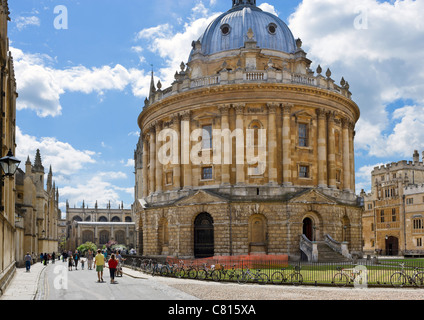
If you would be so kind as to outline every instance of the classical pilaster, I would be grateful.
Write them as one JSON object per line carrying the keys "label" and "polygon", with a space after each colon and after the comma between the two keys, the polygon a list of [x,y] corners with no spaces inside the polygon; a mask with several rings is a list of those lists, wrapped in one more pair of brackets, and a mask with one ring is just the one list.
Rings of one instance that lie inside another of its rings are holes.
{"label": "classical pilaster", "polygon": [[293,106],[292,104],[283,104],[283,110],[282,114],[283,118],[282,139],[283,157],[283,186],[291,186],[292,184],[291,158],[291,114]]}
{"label": "classical pilaster", "polygon": [[327,114],[328,126],[328,158],[327,156],[328,162],[328,184],[330,188],[336,188],[336,169],[335,142],[335,112],[328,112]]}
{"label": "classical pilaster", "polygon": [[156,163],[156,132],[155,127],[153,124],[150,128],[149,136],[150,135],[149,139],[150,147],[149,154],[150,162],[149,160],[150,165],[149,174],[149,194],[153,194],[155,191],[155,179],[156,169],[155,171]]}
{"label": "classical pilaster", "polygon": [[142,162],[143,160],[142,175],[142,197],[144,198],[148,196],[149,185],[148,176],[148,164],[149,160],[148,147],[147,135],[145,134],[144,134],[142,139],[143,145],[143,157]]}
{"label": "classical pilaster", "polygon": [[156,192],[158,193],[163,191],[163,180],[164,182],[163,173],[163,164],[160,162],[159,151],[161,147],[161,143],[159,140],[159,134],[161,131],[163,127],[163,123],[159,120],[156,124]]}
{"label": "classical pilaster", "polygon": [[[231,171],[230,173],[231,165],[231,158],[229,163],[225,159],[229,158],[231,154],[231,141],[229,141],[227,146],[225,145],[226,141],[224,141],[224,146],[222,143],[222,137],[221,139],[221,185],[230,185]],[[225,134],[225,130],[230,130],[229,119],[229,111],[231,106],[229,104],[217,106],[221,114],[221,132]]]}
{"label": "classical pilaster", "polygon": [[267,103],[268,113],[268,181],[269,185],[277,185],[278,181],[277,166],[277,142],[276,119],[276,115],[279,104],[275,103]]}
{"label": "classical pilaster", "polygon": [[318,186],[323,188],[327,187],[326,171],[327,157],[327,134],[326,136],[327,129],[326,114],[324,109],[317,109],[316,112],[318,120],[318,161]]}
{"label": "classical pilaster", "polygon": [[356,189],[355,184],[355,164],[354,149],[355,129],[355,123],[350,121],[349,126],[349,134],[350,140],[349,138],[350,154],[350,158],[351,178],[350,182],[351,186],[350,189],[354,194]]}
{"label": "classical pilaster", "polygon": [[236,146],[236,184],[241,185],[245,184],[245,156],[244,139],[245,135],[244,124],[244,114],[245,104],[235,104],[234,106],[236,114],[236,130],[242,133],[243,143],[241,141],[237,141]]}
{"label": "classical pilaster", "polygon": [[343,148],[343,188],[346,192],[351,190],[351,186],[350,182],[351,178],[350,154],[350,149],[349,128],[349,120],[345,118],[341,118],[342,126]]}
{"label": "classical pilaster", "polygon": [[178,114],[174,114],[173,116],[172,114],[172,128],[178,135],[178,148],[179,150],[174,150],[174,152],[178,152],[179,156],[178,157],[178,163],[176,163],[172,164],[173,176],[173,189],[176,190],[180,190],[181,188],[181,156],[180,152],[181,148],[181,131],[179,119],[179,115]]}
{"label": "classical pilaster", "polygon": [[190,133],[191,111],[187,111],[180,114],[181,118],[181,132],[180,130],[181,136],[181,164],[183,171],[183,189],[190,189],[192,186],[192,167],[190,157],[190,137],[191,131]]}

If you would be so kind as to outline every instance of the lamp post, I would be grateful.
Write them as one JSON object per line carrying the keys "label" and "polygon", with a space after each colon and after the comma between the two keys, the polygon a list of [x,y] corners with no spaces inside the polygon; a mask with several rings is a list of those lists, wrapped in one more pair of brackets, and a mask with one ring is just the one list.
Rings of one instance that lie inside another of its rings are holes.
{"label": "lamp post", "polygon": [[21,161],[14,157],[11,150],[10,148],[8,154],[4,157],[0,159],[0,163],[2,170],[5,174],[1,176],[3,180],[5,177],[10,177],[14,176],[18,168]]}
{"label": "lamp post", "polygon": [[10,148],[8,154],[4,157],[0,159],[0,165],[3,173],[5,174],[1,174],[0,195],[0,211],[4,211],[3,200],[3,180],[7,177],[13,177],[16,172],[21,161],[14,157],[11,150]]}

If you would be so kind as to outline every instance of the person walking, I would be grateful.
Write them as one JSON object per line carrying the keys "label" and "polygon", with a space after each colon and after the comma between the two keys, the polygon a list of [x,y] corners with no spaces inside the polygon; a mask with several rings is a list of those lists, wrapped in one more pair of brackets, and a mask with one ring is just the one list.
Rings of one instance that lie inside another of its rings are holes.
{"label": "person walking", "polygon": [[56,256],[54,251],[51,256],[52,258],[52,262],[54,265],[55,261]]}
{"label": "person walking", "polygon": [[48,257],[47,253],[44,253],[43,258],[44,260],[43,261],[45,266],[47,266],[48,262]]}
{"label": "person walking", "polygon": [[37,259],[37,255],[33,252],[32,253],[32,261],[33,259],[32,264],[35,264]]}
{"label": "person walking", "polygon": [[111,280],[110,281],[111,284],[115,284],[116,283],[114,279],[115,279],[116,269],[117,269],[118,261],[115,257],[115,254],[112,254],[110,260],[109,258],[108,265],[109,267]]}
{"label": "person walking", "polygon": [[72,255],[68,255],[68,271],[72,271],[73,262],[74,260],[73,261],[73,257]]}
{"label": "person walking", "polygon": [[73,257],[74,259],[76,270],[79,270],[77,269],[78,265],[78,262],[80,258],[79,257],[78,251],[76,250]]}
{"label": "person walking", "polygon": [[100,249],[98,249],[97,254],[94,259],[94,263],[98,277],[98,282],[104,282],[103,277],[103,271],[105,263],[104,255],[102,254]]}
{"label": "person walking", "polygon": [[90,250],[88,250],[88,255],[87,260],[88,270],[91,270],[92,269],[93,257],[93,252]]}
{"label": "person walking", "polygon": [[32,258],[30,254],[29,253],[28,251],[26,255],[24,258],[26,270],[26,272],[30,272]]}

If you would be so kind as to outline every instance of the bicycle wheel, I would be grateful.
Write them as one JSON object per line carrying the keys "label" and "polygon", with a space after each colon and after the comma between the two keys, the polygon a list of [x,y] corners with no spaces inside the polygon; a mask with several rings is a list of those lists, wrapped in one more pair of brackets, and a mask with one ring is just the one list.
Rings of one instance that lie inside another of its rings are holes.
{"label": "bicycle wheel", "polygon": [[287,279],[283,272],[278,271],[274,273],[273,273],[271,277],[271,282],[274,284],[281,284],[287,281]]}
{"label": "bicycle wheel", "polygon": [[349,282],[348,278],[345,274],[341,273],[338,273],[334,275],[332,283],[337,286],[340,287],[345,287],[348,283]]}
{"label": "bicycle wheel", "polygon": [[221,279],[222,275],[220,270],[214,270],[211,275],[212,280],[215,281],[221,281]]}
{"label": "bicycle wheel", "polygon": [[396,272],[394,273],[393,273],[390,279],[391,284],[395,287],[403,287],[408,281],[406,275],[401,272]]}
{"label": "bicycle wheel", "polygon": [[193,268],[190,268],[187,273],[188,277],[191,279],[195,279],[197,276],[197,270]]}
{"label": "bicycle wheel", "polygon": [[174,270],[174,275],[178,278],[183,278],[185,275],[185,270],[183,268],[179,268],[179,267]]}
{"label": "bicycle wheel", "polygon": [[269,278],[267,274],[263,273],[261,273],[257,275],[256,280],[259,284],[264,285],[265,285],[269,282]]}
{"label": "bicycle wheel", "polygon": [[207,276],[207,274],[206,270],[200,269],[202,270],[198,270],[197,275],[197,279],[201,280],[205,280]]}
{"label": "bicycle wheel", "polygon": [[165,277],[166,276],[170,273],[170,271],[167,266],[163,266],[160,270],[160,275]]}
{"label": "bicycle wheel", "polygon": [[291,274],[290,278],[290,282],[294,285],[299,285],[303,283],[303,277],[300,273],[296,272],[292,274]]}
{"label": "bicycle wheel", "polygon": [[249,281],[253,279],[253,276],[249,273],[245,272],[245,273],[239,275],[237,279],[238,283],[241,284],[245,284]]}
{"label": "bicycle wheel", "polygon": [[417,286],[421,288],[424,287],[424,272],[418,272],[414,275],[413,279],[416,285]]}

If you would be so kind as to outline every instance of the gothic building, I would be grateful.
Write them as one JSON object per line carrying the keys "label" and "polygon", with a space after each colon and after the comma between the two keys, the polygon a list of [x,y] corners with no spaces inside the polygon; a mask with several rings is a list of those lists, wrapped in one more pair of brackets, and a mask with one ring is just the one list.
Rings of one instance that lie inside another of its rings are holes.
{"label": "gothic building", "polygon": [[[10,150],[15,155],[16,142],[15,138],[16,126],[16,103],[17,95],[13,59],[9,49],[8,27],[9,15],[10,14],[7,0],[0,0],[0,69],[1,73],[0,78],[0,158],[6,156]],[[16,260],[20,258],[16,256],[16,248],[15,241],[17,217],[15,210],[15,177],[2,177],[0,184],[0,295],[14,273],[16,264]],[[4,175],[1,171],[0,176]]]}
{"label": "gothic building", "polygon": [[42,161],[40,151],[37,150],[33,166],[28,156],[25,166],[25,172],[19,168],[16,174],[16,190],[17,194],[16,205],[16,210],[19,217],[19,224],[18,228],[21,232],[17,242],[17,255],[21,261],[27,252],[41,253],[48,252],[46,253],[58,252],[59,235],[58,234],[58,225],[61,218],[61,211],[59,208],[59,192],[53,180],[53,175],[51,166],[47,176],[47,182],[45,182],[45,170]]}
{"label": "gothic building", "polygon": [[198,40],[192,42],[192,49],[187,63],[183,62],[170,88],[163,88],[160,81],[155,85],[153,73],[150,94],[138,119],[141,135],[135,154],[136,174],[135,201],[133,209],[136,214],[139,231],[139,253],[147,255],[169,255],[181,257],[202,257],[218,255],[237,255],[254,254],[287,255],[292,259],[323,260],[321,253],[330,246],[339,259],[361,253],[361,210],[355,194],[354,146],[355,126],[361,111],[352,99],[348,83],[342,78],[340,85],[336,84],[329,69],[324,73],[320,65],[314,72],[300,39],[295,39],[286,24],[279,18],[258,8],[255,0],[232,0],[232,8],[213,21]]}
{"label": "gothic building", "polygon": [[121,245],[125,245],[129,249],[134,248],[136,244],[136,237],[135,224],[133,220],[131,209],[124,209],[123,203],[116,209],[111,207],[110,202],[105,209],[98,207],[97,202],[93,208],[88,208],[83,200],[83,204],[81,208],[70,208],[68,201],[66,204],[66,249],[75,250],[79,246],[87,242],[92,242],[100,249],[110,241],[114,241]]}
{"label": "gothic building", "polygon": [[400,161],[377,167],[371,172],[371,193],[366,194],[362,191],[361,195],[364,199],[363,229],[364,243],[364,253],[369,254],[396,255],[403,255],[407,256],[418,255],[424,256],[424,249],[423,245],[424,237],[424,154],[421,162],[418,151],[413,153],[413,161]]}

